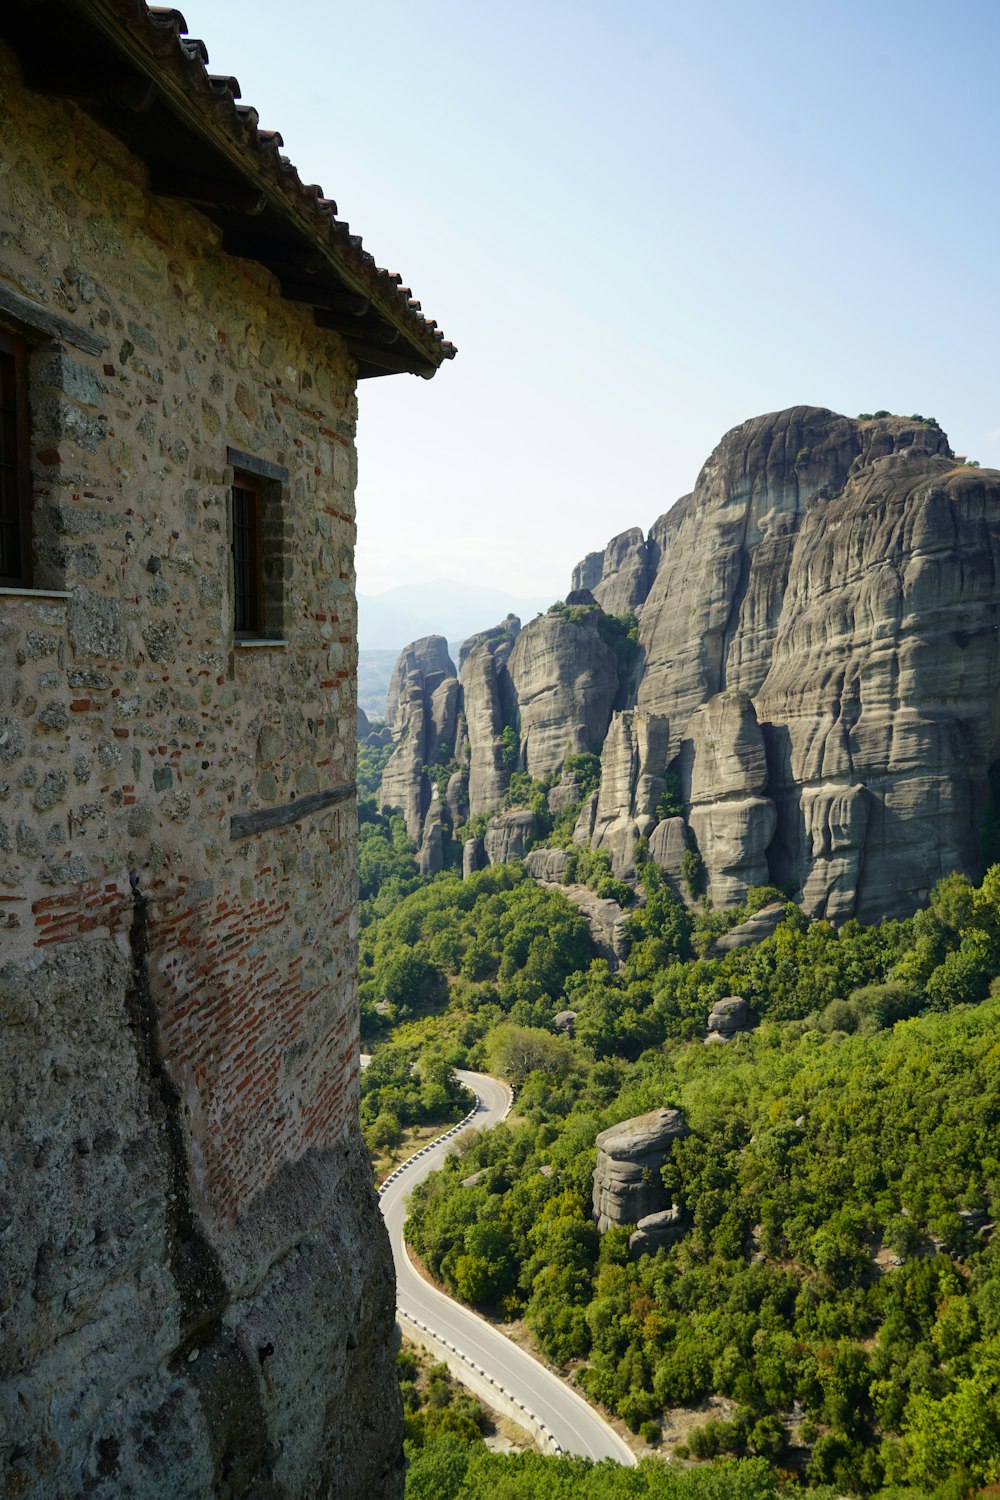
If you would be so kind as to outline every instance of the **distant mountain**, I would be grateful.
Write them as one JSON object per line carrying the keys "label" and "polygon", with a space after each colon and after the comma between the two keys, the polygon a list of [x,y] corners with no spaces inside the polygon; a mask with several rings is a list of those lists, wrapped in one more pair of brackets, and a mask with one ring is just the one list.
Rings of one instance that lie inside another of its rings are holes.
{"label": "distant mountain", "polygon": [[466,584],[450,579],[439,579],[423,583],[399,586],[377,595],[358,595],[359,647],[362,651],[401,651],[405,645],[427,634],[442,634],[450,641],[460,641],[495,624],[510,612],[518,615],[525,624],[554,601],[556,595],[513,597],[507,592],[472,583]]}

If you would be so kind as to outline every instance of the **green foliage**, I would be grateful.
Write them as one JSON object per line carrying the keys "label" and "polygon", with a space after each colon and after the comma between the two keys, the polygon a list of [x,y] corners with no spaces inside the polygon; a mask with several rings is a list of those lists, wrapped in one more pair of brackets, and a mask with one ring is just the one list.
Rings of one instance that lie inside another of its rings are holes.
{"label": "green foliage", "polygon": [[464,1117],[474,1106],[474,1095],[456,1080],[451,1062],[427,1052],[417,1057],[413,1048],[386,1044],[375,1049],[368,1067],[362,1070],[360,1084],[362,1129],[370,1149],[387,1149],[399,1144],[402,1126],[431,1123],[451,1123]]}
{"label": "green foliage", "polygon": [[525,876],[521,868],[497,866],[481,872],[464,881],[448,872],[412,891],[362,931],[359,964],[359,992],[366,1025],[375,1023],[375,1005],[386,1001],[394,1007],[394,1019],[445,1006],[459,978],[473,987],[463,992],[463,1003],[474,1008],[487,1001],[509,1012],[519,1003],[523,1008],[513,1019],[533,1024],[555,1013],[568,976],[588,965],[593,951],[587,926],[561,893],[545,890]]}
{"label": "green foliage", "polygon": [[629,884],[610,875],[605,875],[597,882],[596,893],[600,899],[610,899],[619,903],[625,909],[632,904],[634,893],[633,889]]}
{"label": "green foliage", "polygon": [[638,618],[631,612],[620,615],[609,615],[598,605],[569,605],[562,601],[557,601],[548,608],[547,614],[560,616],[574,623],[584,623],[597,630],[601,638],[617,655],[622,669],[627,670],[634,663],[638,650]]}
{"label": "green foliage", "polygon": [[381,783],[382,775],[393,750],[393,744],[383,745],[359,743],[357,749],[357,771],[356,778],[359,797],[377,797]]}
{"label": "green foliage", "polygon": [[563,766],[563,775],[573,777],[579,789],[579,801],[581,802],[600,786],[601,766],[600,757],[592,752],[580,752],[566,757]]}
{"label": "green foliage", "polygon": [[675,773],[667,771],[664,777],[665,789],[657,804],[657,820],[684,815],[684,806],[681,797],[679,780]]}
{"label": "green foliage", "polygon": [[[690,915],[654,865],[638,869],[644,900],[628,917],[632,951],[619,973],[597,959],[566,903],[513,870],[492,869],[464,883],[442,876],[400,900],[362,940],[363,994],[398,948],[422,954],[443,978],[420,1035],[455,1038],[453,1050],[518,1081],[517,1121],[482,1136],[414,1191],[409,1237],[431,1272],[460,1297],[523,1319],[549,1359],[576,1367],[581,1385],[635,1430],[655,1430],[666,1407],[724,1395],[734,1415],[704,1422],[689,1439],[691,1452],[714,1466],[690,1471],[720,1483],[719,1456],[752,1457],[764,1474],[787,1462],[785,1416],[798,1404],[808,1481],[828,1494],[953,1494],[1000,1480],[997,1422],[1000,1333],[1000,1253],[975,1217],[996,1214],[1000,1172],[1000,982],[1000,867],[991,868],[978,889],[960,875],[943,880],[915,918],[873,927],[807,921],[792,904],[772,937],[717,959],[693,957],[716,933],[781,895],[761,887],[737,913]],[[666,1195],[684,1211],[685,1232],[674,1247],[630,1263],[626,1229],[598,1236],[589,1210],[596,1134],[613,1123],[663,1105],[681,1107],[692,1133],[673,1147],[663,1172]],[[742,994],[760,1023],[724,1048],[702,1046],[706,1014],[715,999]],[[400,1116],[390,1082],[370,1107],[384,1131]],[[602,857],[580,849],[577,864],[598,887],[611,873]],[[552,1033],[552,1015],[564,1006],[577,1012],[572,1040]],[[480,1461],[474,1450],[459,1482],[465,1495]]]}
{"label": "green foliage", "polygon": [[[394,902],[418,887],[419,876],[415,860],[415,847],[406,835],[404,821],[398,813],[385,818],[375,814],[370,804],[363,809],[365,820],[359,823],[359,848],[358,855],[359,897],[362,903],[370,902],[389,887],[378,914],[382,915]],[[371,915],[362,907],[362,922]]]}
{"label": "green foliage", "polygon": [[541,1028],[517,1026],[505,1023],[494,1028],[489,1035],[486,1052],[489,1069],[514,1083],[521,1083],[534,1071],[558,1077],[565,1075],[573,1064],[574,1052],[568,1041]]}
{"label": "green foliage", "polygon": [[516,727],[507,724],[500,735],[500,753],[502,769],[509,774],[515,771],[518,763],[520,748],[519,736]]}
{"label": "green foliage", "polygon": [[416,1450],[407,1445],[410,1467],[407,1475],[406,1500],[776,1500],[779,1492],[769,1465],[761,1459],[747,1459],[687,1470],[655,1459],[642,1460],[637,1468],[627,1468],[608,1460],[597,1463],[580,1458],[544,1456],[536,1452],[498,1454],[489,1452],[483,1444],[464,1449],[455,1438],[441,1437]]}
{"label": "green foliage", "polygon": [[701,895],[704,889],[705,877],[705,866],[700,854],[696,848],[690,847],[682,854],[681,867],[682,878],[691,898],[695,899]]}
{"label": "green foliage", "polygon": [[[434,1273],[459,1293],[469,1256],[483,1255],[481,1290],[524,1316],[546,1354],[557,1362],[580,1361],[586,1390],[635,1427],[656,1421],[665,1405],[697,1403],[713,1391],[739,1402],[735,1418],[703,1424],[689,1439],[695,1457],[752,1454],[780,1464],[788,1438],[780,1414],[800,1401],[815,1434],[809,1470],[812,1482],[856,1494],[879,1488],[887,1472],[900,1484],[933,1486],[959,1462],[977,1483],[991,1483],[1000,1457],[993,1420],[1000,1349],[1000,1256],[964,1228],[956,1207],[992,1206],[1000,1177],[1000,1049],[996,1042],[1000,997],[976,1006],[899,1021],[890,1029],[822,1032],[795,1022],[771,1023],[726,1050],[674,1044],[626,1063],[612,1056],[588,1065],[585,1052],[542,1089],[527,1082],[518,1095],[522,1125],[492,1132],[415,1192],[410,1237]],[[666,1102],[681,1107],[693,1133],[673,1148],[665,1174],[669,1194],[687,1213],[688,1231],[674,1248],[629,1264],[623,1231],[596,1238],[588,1206],[596,1133],[608,1125]],[[850,988],[864,1022],[913,1006],[912,994],[891,983]],[[875,1275],[873,1249],[893,1237],[906,1258],[899,1268]],[[614,989],[614,977],[593,965],[574,1043],[599,984]],[[965,1273],[928,1238],[946,1229]],[[490,1224],[491,1249],[476,1240]],[[462,1180],[479,1171],[475,1187],[461,1188]]]}

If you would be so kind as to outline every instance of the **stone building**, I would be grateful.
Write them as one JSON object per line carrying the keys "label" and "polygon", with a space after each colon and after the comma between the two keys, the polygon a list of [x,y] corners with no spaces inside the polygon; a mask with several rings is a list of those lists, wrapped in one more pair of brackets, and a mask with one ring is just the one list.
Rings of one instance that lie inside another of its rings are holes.
{"label": "stone building", "polygon": [[394,1277],[357,1123],[354,489],[357,380],[397,371],[429,376],[454,352],[396,277],[380,270],[319,187],[305,185],[230,77],[214,77],[179,13],[130,0],[6,0],[0,8],[0,1106],[0,1492],[14,1496],[397,1496],[401,1491],[399,1410],[392,1356]]}

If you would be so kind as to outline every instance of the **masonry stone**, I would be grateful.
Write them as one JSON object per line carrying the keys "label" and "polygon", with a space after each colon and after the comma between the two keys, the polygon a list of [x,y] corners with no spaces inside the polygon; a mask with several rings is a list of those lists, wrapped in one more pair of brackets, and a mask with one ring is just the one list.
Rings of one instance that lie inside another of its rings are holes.
{"label": "masonry stone", "polygon": [[[353,785],[356,641],[353,552],[357,365],[339,334],[318,327],[311,308],[288,300],[262,264],[226,253],[218,226],[185,202],[155,197],[144,164],[78,105],[25,88],[15,55],[0,43],[0,326],[28,340],[35,586],[0,594],[0,1164],[0,1490],[33,1500],[89,1494],[150,1500],[163,1495],[398,1499],[402,1489],[401,1417],[393,1354],[394,1292],[391,1259],[358,1126],[356,815],[351,799],[314,807],[317,794]],[[284,470],[265,537],[268,644],[248,650],[235,638],[228,505],[234,473],[229,448]],[[7,310],[26,300],[39,311],[26,331]],[[238,833],[233,819],[260,814],[256,832]],[[45,334],[61,318],[74,340]]]}

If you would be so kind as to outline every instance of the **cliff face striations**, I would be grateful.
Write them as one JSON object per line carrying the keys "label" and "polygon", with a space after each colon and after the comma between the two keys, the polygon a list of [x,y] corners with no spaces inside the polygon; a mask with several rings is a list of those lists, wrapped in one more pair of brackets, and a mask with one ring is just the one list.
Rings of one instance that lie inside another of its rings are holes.
{"label": "cliff face striations", "polygon": [[[557,781],[567,755],[601,752],[601,786],[583,802],[575,837],[609,851],[616,874],[631,877],[639,838],[681,890],[685,850],[697,851],[712,903],[735,905],[751,885],[772,883],[791,888],[810,914],[868,919],[911,911],[942,874],[981,867],[993,769],[1000,763],[998,619],[1000,604],[1000,475],[957,463],[937,423],[917,417],[848,418],[823,409],[799,407],[747,421],[723,437],[692,491],[643,534],[627,529],[575,568],[568,603],[529,624],[510,653],[503,723],[523,769],[552,785],[549,809],[561,813],[576,792],[573,774]],[[617,652],[610,615],[637,617],[638,659]],[[478,712],[477,764],[496,764],[500,732]],[[504,777],[495,770],[490,782],[479,772],[477,807],[495,807]]]}

